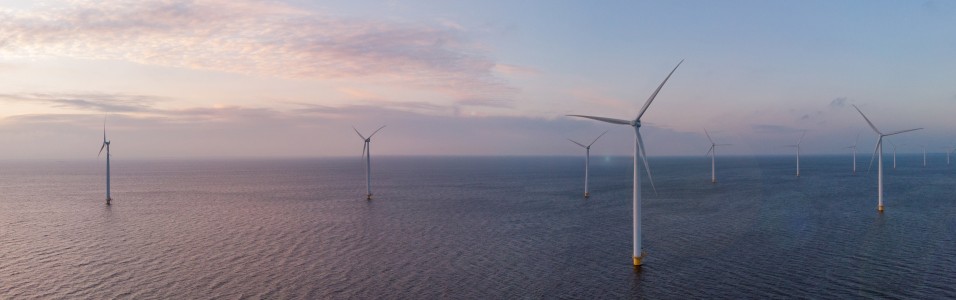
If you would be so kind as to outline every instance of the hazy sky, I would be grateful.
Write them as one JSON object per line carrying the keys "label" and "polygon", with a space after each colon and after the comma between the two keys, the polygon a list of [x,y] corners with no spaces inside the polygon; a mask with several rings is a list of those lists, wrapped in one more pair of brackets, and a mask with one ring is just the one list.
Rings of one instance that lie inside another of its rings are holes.
{"label": "hazy sky", "polygon": [[906,152],[917,152],[922,143],[937,152],[956,141],[956,2],[942,1],[318,1],[173,0],[153,1],[0,1],[0,159],[94,159],[101,142],[103,117],[106,113],[114,158],[360,156],[362,142],[351,127],[367,132],[388,124],[371,142],[374,155],[578,155],[581,149],[564,139],[590,140],[605,130],[611,131],[591,149],[595,155],[623,155],[633,150],[630,128],[562,116],[571,113],[630,119],[675,64],[686,58],[644,117],[645,139],[649,155],[703,155],[710,145],[702,131],[705,126],[720,143],[732,143],[722,153],[747,154],[786,154],[805,129],[804,153],[844,153],[859,132],[862,152],[870,152],[876,137],[850,105],[857,104],[884,132],[923,126],[927,129],[892,138]]}

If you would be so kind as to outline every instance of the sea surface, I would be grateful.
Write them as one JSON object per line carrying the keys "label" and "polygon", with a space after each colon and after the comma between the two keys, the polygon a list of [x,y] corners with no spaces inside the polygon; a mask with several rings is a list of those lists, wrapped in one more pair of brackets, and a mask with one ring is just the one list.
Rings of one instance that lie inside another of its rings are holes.
{"label": "sea surface", "polygon": [[592,157],[591,199],[582,199],[584,157],[373,157],[373,200],[366,202],[363,162],[358,158],[283,160],[113,160],[113,206],[104,206],[104,161],[0,161],[0,299],[246,299],[343,299],[557,299],[644,298],[661,299],[726,298],[956,298],[956,165],[947,166],[943,155],[930,155],[928,168],[922,166],[922,155],[899,155],[896,171],[889,156],[885,166],[885,213],[877,213],[876,169],[866,172],[869,157],[859,159],[860,172],[852,175],[850,156],[803,156],[801,177],[796,177],[793,156],[717,157],[718,184],[710,184],[710,160],[704,157],[650,157],[657,195],[645,181],[644,224],[645,266],[631,267],[631,166],[629,157]]}

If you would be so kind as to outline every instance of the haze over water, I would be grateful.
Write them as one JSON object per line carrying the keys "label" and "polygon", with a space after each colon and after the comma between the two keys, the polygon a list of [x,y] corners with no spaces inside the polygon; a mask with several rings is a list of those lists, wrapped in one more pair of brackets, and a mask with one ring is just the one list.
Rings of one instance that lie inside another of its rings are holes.
{"label": "haze over water", "polygon": [[930,166],[923,169],[919,155],[900,155],[894,172],[891,157],[885,162],[885,214],[876,213],[876,172],[866,173],[867,159],[860,159],[858,175],[852,175],[848,156],[803,156],[800,179],[795,177],[793,157],[718,157],[718,185],[710,185],[709,157],[649,158],[659,195],[645,185],[644,230],[647,264],[638,271],[631,267],[631,174],[629,157],[592,157],[590,200],[583,199],[583,157],[373,157],[373,201],[364,200],[364,171],[360,159],[173,161],[113,161],[113,207],[104,206],[103,162],[0,162],[0,298],[368,298],[766,298],[771,297],[956,298],[956,166],[945,166],[945,156],[930,156]]}

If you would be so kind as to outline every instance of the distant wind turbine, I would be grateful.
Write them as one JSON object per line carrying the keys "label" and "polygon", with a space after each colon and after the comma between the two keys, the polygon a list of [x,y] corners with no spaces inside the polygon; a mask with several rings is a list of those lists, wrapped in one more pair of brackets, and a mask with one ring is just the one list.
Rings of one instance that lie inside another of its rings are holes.
{"label": "distant wind turbine", "polygon": [[363,136],[353,125],[353,129],[364,141],[363,151],[362,155],[366,160],[366,170],[367,196],[367,200],[372,200],[372,194],[370,188],[370,173],[371,175],[370,166],[370,140],[377,132],[385,127],[385,125],[383,125],[367,137]]}
{"label": "distant wind turbine", "polygon": [[950,165],[950,154],[955,151],[956,151],[956,147],[946,147],[944,149],[946,153],[947,161],[946,159],[947,165]]}
{"label": "distant wind turbine", "polygon": [[641,212],[641,193],[639,163],[642,160],[644,165],[652,186],[656,192],[653,182],[649,166],[647,162],[644,144],[639,130],[641,126],[641,118],[667,81],[684,60],[681,60],[657,88],[647,100],[635,119],[631,120],[625,120],[601,117],[578,115],[567,115],[570,116],[587,118],[614,124],[627,125],[634,127],[635,141],[633,165],[633,248],[632,255],[634,267],[642,265],[642,261],[646,254],[642,251]]}
{"label": "distant wind turbine", "polygon": [[893,170],[896,170],[897,162],[896,164],[897,145],[891,141],[887,140],[889,141],[893,148]]}
{"label": "distant wind turbine", "polygon": [[898,131],[885,134],[880,131],[862,112],[856,105],[852,105],[861,115],[868,124],[879,136],[878,140],[875,146],[874,154],[871,158],[870,167],[872,166],[872,161],[876,156],[877,152],[879,153],[878,158],[878,211],[882,213],[884,209],[883,200],[883,174],[882,170],[883,160],[882,142],[885,137],[907,132],[923,129],[922,128],[918,128]]}
{"label": "distant wind turbine", "polygon": [[925,145],[921,145],[921,146],[923,153],[923,167],[926,167],[926,149]]}
{"label": "distant wind turbine", "polygon": [[796,176],[799,177],[800,175],[800,146],[804,137],[805,137],[806,131],[804,129],[803,133],[797,143],[793,145],[787,145],[787,147],[795,147],[796,149]]}
{"label": "distant wind turbine", "polygon": [[712,161],[712,184],[715,184],[717,182],[716,180],[715,165],[716,147],[719,146],[728,146],[732,144],[716,144],[710,136],[705,127],[705,130],[704,128],[705,134],[712,145],[707,153],[711,155]]}
{"label": "distant wind turbine", "polygon": [[589,198],[589,189],[588,185],[589,179],[589,151],[591,146],[601,137],[607,133],[607,131],[605,131],[591,142],[587,145],[580,143],[569,138],[568,140],[586,149],[586,154],[585,174],[584,191],[584,197],[585,199]]}
{"label": "distant wind turbine", "polygon": [[106,117],[104,117],[103,136],[103,142],[100,150],[98,154],[98,158],[100,156],[105,148],[106,152],[106,205],[111,205],[110,182],[110,142],[107,138],[106,133]]}
{"label": "distant wind turbine", "polygon": [[853,145],[846,148],[851,149],[852,149],[853,165],[853,174],[856,174],[857,168],[857,161],[856,157],[857,151],[857,146],[860,134],[858,133],[855,141]]}

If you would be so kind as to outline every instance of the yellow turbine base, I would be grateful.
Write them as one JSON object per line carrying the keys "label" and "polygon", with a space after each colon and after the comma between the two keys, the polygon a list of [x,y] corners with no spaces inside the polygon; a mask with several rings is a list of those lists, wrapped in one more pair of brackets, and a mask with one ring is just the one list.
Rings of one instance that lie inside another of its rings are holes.
{"label": "yellow turbine base", "polygon": [[884,211],[884,207],[883,205],[879,205],[878,207],[878,211],[882,213]]}
{"label": "yellow turbine base", "polygon": [[635,267],[640,266],[642,265],[642,261],[645,256],[646,258],[646,252],[642,252],[641,255],[642,256],[634,256],[633,259],[633,263]]}
{"label": "yellow turbine base", "polygon": [[367,200],[372,200],[372,194],[367,194]]}
{"label": "yellow turbine base", "polygon": [[584,198],[587,198],[585,199],[589,198],[590,194],[587,192],[584,193]]}

